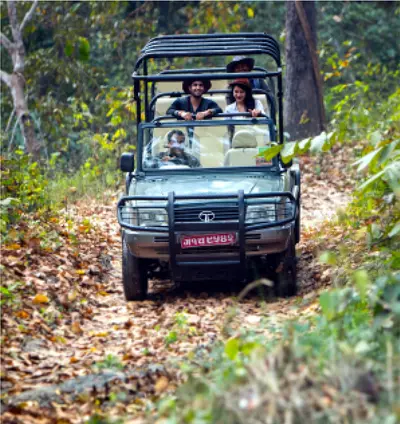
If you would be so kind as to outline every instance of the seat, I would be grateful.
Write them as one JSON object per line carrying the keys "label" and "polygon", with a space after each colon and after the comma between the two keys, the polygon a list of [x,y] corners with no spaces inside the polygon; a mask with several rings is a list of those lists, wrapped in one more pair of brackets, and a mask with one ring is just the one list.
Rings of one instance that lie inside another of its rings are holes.
{"label": "seat", "polygon": [[225,156],[224,161],[224,166],[256,166],[256,157],[258,153],[257,143],[257,139],[254,133],[250,131],[246,130],[239,130],[234,136],[232,142],[232,148],[228,150]]}
{"label": "seat", "polygon": [[159,153],[164,151],[168,143],[167,141],[167,137],[168,133],[172,130],[169,128],[154,128],[153,132],[153,136],[151,142],[151,155],[154,157],[158,155]]}
{"label": "seat", "polygon": [[193,139],[193,147],[194,145],[193,154],[197,157],[199,157],[203,167],[222,167],[224,160],[224,154],[229,144],[229,140],[226,126],[213,126],[211,127],[195,127]]}
{"label": "seat", "polygon": [[162,98],[157,99],[155,106],[155,117],[164,116],[168,114],[166,113],[168,109],[172,104],[175,100],[177,98],[164,97],[160,97]]}

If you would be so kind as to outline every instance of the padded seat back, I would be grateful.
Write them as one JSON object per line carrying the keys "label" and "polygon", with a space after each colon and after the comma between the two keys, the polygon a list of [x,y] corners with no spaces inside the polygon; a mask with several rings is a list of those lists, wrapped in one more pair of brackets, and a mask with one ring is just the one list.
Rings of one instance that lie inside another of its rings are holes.
{"label": "padded seat back", "polygon": [[256,157],[258,153],[257,140],[253,132],[242,129],[234,135],[232,142],[232,148],[228,150],[225,156],[224,163],[225,166],[256,166]]}
{"label": "padded seat back", "polygon": [[193,144],[193,154],[200,158],[200,160],[202,167],[221,167],[224,162],[224,155],[229,145],[229,141],[226,126],[222,126],[218,127],[196,127],[195,130]]}
{"label": "padded seat back", "polygon": [[160,153],[166,150],[167,140],[167,135],[171,129],[169,128],[154,128],[153,133],[153,137],[151,143],[151,154],[152,156],[156,156]]}
{"label": "padded seat back", "polygon": [[256,147],[261,147],[267,145],[269,145],[271,141],[270,138],[269,129],[267,125],[255,125],[253,126],[249,125],[246,125],[238,127],[237,125],[236,130],[238,132],[245,130],[251,133],[255,138],[257,143]]}

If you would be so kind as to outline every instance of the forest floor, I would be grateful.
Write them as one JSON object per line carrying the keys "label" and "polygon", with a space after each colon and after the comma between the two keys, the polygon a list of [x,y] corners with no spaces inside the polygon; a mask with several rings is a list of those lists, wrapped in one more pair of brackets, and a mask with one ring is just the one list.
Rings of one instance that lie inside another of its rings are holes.
{"label": "forest floor", "polygon": [[121,278],[121,250],[119,229],[116,219],[115,197],[110,196],[103,201],[86,199],[66,210],[60,217],[49,219],[38,234],[33,218],[14,230],[20,234],[18,242],[2,246],[2,284],[9,291],[2,301],[2,423],[83,423],[96,413],[128,417],[125,422],[139,422],[147,405],[166,391],[173,391],[179,381],[176,365],[197,349],[210,345],[214,340],[222,338],[227,318],[234,308],[234,316],[230,317],[230,327],[259,331],[261,322],[269,322],[267,328],[276,333],[286,320],[318,313],[318,294],[331,284],[331,275],[318,261],[319,254],[337,241],[327,233],[325,223],[333,219],[338,210],[347,204],[353,184],[349,170],[350,148],[340,148],[322,156],[305,156],[300,159],[302,173],[302,239],[297,247],[299,291],[297,296],[289,299],[261,298],[254,291],[237,303],[240,289],[217,283],[177,287],[168,282],[152,282],[148,301],[126,303],[124,299]]}

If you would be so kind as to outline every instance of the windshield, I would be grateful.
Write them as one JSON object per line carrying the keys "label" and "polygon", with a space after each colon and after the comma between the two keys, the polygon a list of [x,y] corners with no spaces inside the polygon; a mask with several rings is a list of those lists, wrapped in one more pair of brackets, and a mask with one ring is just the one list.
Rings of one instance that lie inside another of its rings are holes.
{"label": "windshield", "polygon": [[261,153],[271,146],[270,130],[267,122],[254,124],[248,120],[236,120],[233,125],[231,119],[229,124],[207,125],[203,121],[201,125],[194,123],[189,126],[178,121],[172,126],[161,126],[154,128],[145,128],[143,134],[143,145],[142,164],[143,170],[166,169],[216,168],[237,167],[255,167],[272,165],[272,162],[264,159]]}

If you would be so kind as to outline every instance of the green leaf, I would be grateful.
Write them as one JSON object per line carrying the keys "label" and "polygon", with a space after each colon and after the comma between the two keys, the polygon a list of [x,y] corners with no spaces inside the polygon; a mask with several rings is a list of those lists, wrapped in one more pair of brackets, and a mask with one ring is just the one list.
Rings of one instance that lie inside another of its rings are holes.
{"label": "green leaf", "polygon": [[329,251],[325,251],[320,255],[319,260],[322,263],[330,265],[335,265],[337,262],[337,257],[334,253]]}
{"label": "green leaf", "polygon": [[322,293],[319,299],[319,303],[320,303],[323,314],[326,318],[329,321],[334,319],[336,315],[336,311],[338,310],[339,302],[339,297],[337,292],[331,291],[333,292],[328,292]]}
{"label": "green leaf", "polygon": [[299,154],[303,154],[304,153],[310,149],[311,143],[312,137],[305,139],[298,142],[298,152]]}
{"label": "green leaf", "polygon": [[259,156],[263,157],[268,161],[270,160],[278,154],[282,150],[283,146],[282,144],[278,145],[273,145],[265,147],[259,154]]}
{"label": "green leaf", "polygon": [[390,232],[389,232],[388,236],[391,238],[398,234],[400,231],[400,221],[398,221],[394,226]]}
{"label": "green leaf", "polygon": [[79,45],[78,50],[79,56],[79,60],[83,61],[87,61],[89,60],[90,52],[90,45],[89,41],[85,38],[83,37],[79,37]]}
{"label": "green leaf", "polygon": [[372,145],[376,146],[382,139],[382,135],[380,131],[375,131],[371,133],[370,138],[369,136]]}
{"label": "green leaf", "polygon": [[377,148],[379,149],[374,150],[361,158],[355,162],[354,161],[354,165],[359,165],[357,169],[358,172],[362,171],[364,169],[370,165],[375,158],[380,152],[382,148]]}
{"label": "green leaf", "polygon": [[362,184],[360,185],[358,189],[361,191],[363,191],[367,189],[369,185],[376,181],[380,178],[385,174],[385,169],[381,171],[374,175]]}
{"label": "green leaf", "polygon": [[298,143],[296,142],[288,142],[284,143],[283,148],[281,152],[281,157],[283,162],[286,163],[290,162],[293,158],[297,152],[297,147]]}
{"label": "green leaf", "polygon": [[0,206],[3,207],[9,207],[18,205],[20,202],[20,200],[16,198],[7,198],[0,201]]}
{"label": "green leaf", "polygon": [[365,299],[366,297],[367,291],[370,284],[370,280],[367,271],[363,270],[359,270],[355,272],[354,271],[353,277],[355,284],[356,287],[360,295],[361,299]]}
{"label": "green leaf", "polygon": [[311,139],[311,146],[310,148],[311,152],[321,152],[329,150],[330,146],[330,140],[334,134],[333,132],[326,134],[326,132],[322,132],[322,133],[315,137]]}
{"label": "green leaf", "polygon": [[73,54],[74,50],[74,47],[70,40],[67,40],[64,48],[64,52],[67,57],[69,57]]}
{"label": "green leaf", "polygon": [[228,340],[225,345],[225,349],[224,351],[227,357],[233,361],[236,358],[239,351],[239,341],[237,338],[233,338],[229,340]]}
{"label": "green leaf", "polygon": [[392,142],[384,147],[383,148],[380,156],[378,162],[378,164],[382,165],[385,162],[390,158],[393,152],[397,146],[399,142],[399,140],[396,140]]}

